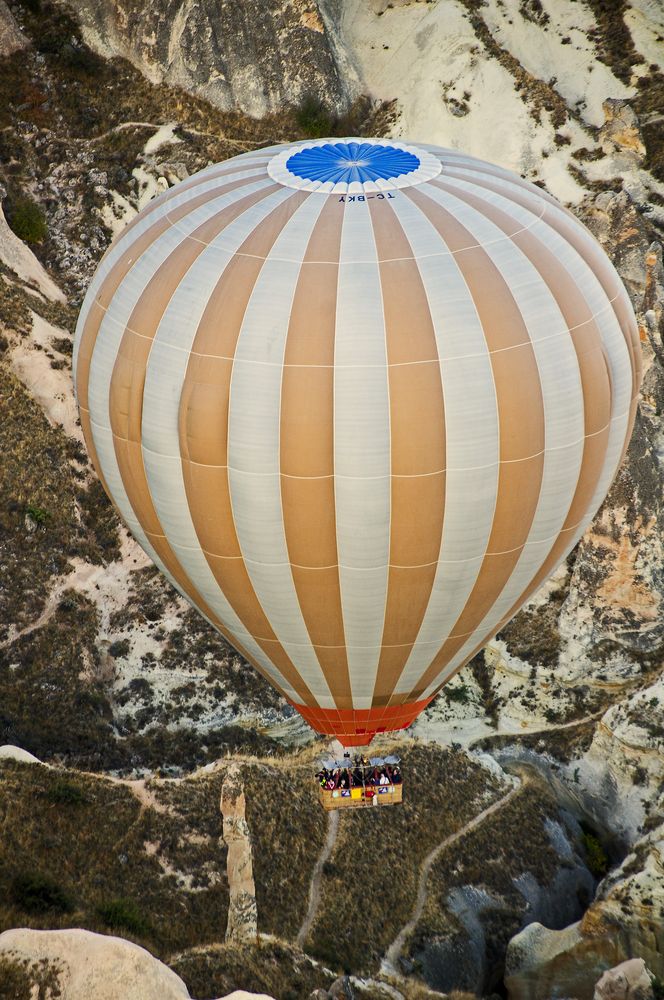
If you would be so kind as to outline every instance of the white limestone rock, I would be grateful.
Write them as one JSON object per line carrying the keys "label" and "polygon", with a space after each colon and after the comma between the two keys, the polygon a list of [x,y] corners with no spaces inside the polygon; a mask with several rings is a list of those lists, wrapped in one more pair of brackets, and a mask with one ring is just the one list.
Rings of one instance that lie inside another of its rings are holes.
{"label": "white limestone rock", "polygon": [[189,992],[180,977],[136,944],[119,938],[97,934],[79,929],[44,931],[28,929],[11,929],[0,935],[0,955],[30,962],[45,962],[58,966],[62,1000],[117,1000],[189,1000]]}
{"label": "white limestone rock", "polygon": [[[129,941],[80,929],[44,931],[28,929],[13,929],[0,934],[0,956],[30,966],[36,963],[49,966],[57,978],[61,1000],[175,1000],[192,1000],[183,980],[170,969],[144,949]],[[236,991],[220,1000],[274,1000],[269,996]]]}
{"label": "white limestone rock", "polygon": [[593,1000],[649,1000],[653,995],[652,977],[648,971],[645,962],[640,958],[635,958],[626,961],[604,973],[596,985]]}
{"label": "white limestone rock", "polygon": [[14,760],[23,763],[34,763],[46,766],[43,762],[29,752],[21,748],[10,745],[4,745],[0,747],[0,761],[5,760]]}
{"label": "white limestone rock", "polygon": [[26,47],[29,43],[26,37],[20,30],[13,16],[4,0],[0,0],[0,57],[6,57]]}

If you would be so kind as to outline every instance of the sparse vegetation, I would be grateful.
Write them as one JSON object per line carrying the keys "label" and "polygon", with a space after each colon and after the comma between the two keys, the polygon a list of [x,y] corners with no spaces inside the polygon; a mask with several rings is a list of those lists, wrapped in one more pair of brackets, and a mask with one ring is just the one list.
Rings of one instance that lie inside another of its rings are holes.
{"label": "sparse vegetation", "polygon": [[253,993],[264,993],[285,1000],[308,1000],[314,990],[319,988],[328,989],[337,974],[316,965],[300,951],[279,941],[262,941],[256,946],[232,944],[216,946],[208,951],[202,950],[178,958],[173,964],[174,971],[184,979],[192,996],[223,996],[237,989]]}
{"label": "sparse vegetation", "polygon": [[294,938],[306,912],[309,887],[314,865],[323,843],[326,831],[326,815],[318,804],[315,783],[312,777],[314,769],[311,763],[298,768],[284,769],[265,765],[247,766],[243,768],[242,776],[246,794],[246,811],[254,852],[254,870],[260,930],[285,938]]}
{"label": "sparse vegetation", "polygon": [[322,99],[313,95],[306,95],[296,110],[295,117],[298,126],[305,136],[312,138],[318,138],[331,135],[333,127],[333,116],[326,108]]}
{"label": "sparse vegetation", "polygon": [[418,962],[430,987],[446,992],[454,986],[460,990],[472,986],[460,975],[452,982],[445,980],[444,970],[426,972],[427,967],[433,970],[435,962],[428,963],[426,953],[431,944],[441,937],[458,937],[461,948],[467,934],[455,922],[446,903],[449,893],[456,888],[476,886],[501,903],[494,908],[487,904],[480,917],[485,931],[487,969],[492,970],[492,979],[484,984],[487,995],[501,980],[501,968],[507,943],[522,925],[526,903],[514,883],[515,878],[529,871],[540,886],[550,885],[562,862],[551,846],[545,823],[557,815],[556,803],[532,785],[526,785],[508,803],[460,841],[451,846],[435,863],[431,873],[428,896],[422,918],[411,940],[408,953],[410,960]]}
{"label": "sparse vegetation", "polygon": [[[226,852],[219,840],[222,828],[219,811],[220,777],[185,780],[169,794],[169,786],[156,783],[152,789],[158,802],[165,787],[163,813],[142,805],[127,787],[112,781],[5,761],[0,768],[0,931],[12,926],[57,927],[71,925],[70,910],[75,905],[75,925],[97,932],[112,932],[137,938],[162,959],[174,951],[217,940],[225,925],[229,897],[225,874]],[[61,786],[63,780],[77,784],[86,800],[74,807],[52,800],[51,788]],[[15,869],[17,857],[24,868],[18,879]],[[39,868],[47,857],[50,875]]]}
{"label": "sparse vegetation", "polygon": [[0,957],[0,1000],[32,1000],[32,979],[24,963],[5,957]]}
{"label": "sparse vegetation", "polygon": [[57,1000],[62,996],[58,966],[47,961],[30,962],[14,954],[0,956],[0,1000]]}

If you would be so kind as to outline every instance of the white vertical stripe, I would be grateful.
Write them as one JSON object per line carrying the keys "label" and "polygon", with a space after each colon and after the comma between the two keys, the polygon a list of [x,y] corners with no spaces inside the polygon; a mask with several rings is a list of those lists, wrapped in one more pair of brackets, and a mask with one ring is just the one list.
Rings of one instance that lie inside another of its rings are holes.
{"label": "white vertical stripe", "polygon": [[353,704],[358,709],[370,709],[379,660],[387,598],[390,533],[390,415],[384,316],[377,252],[368,203],[346,203],[341,238],[336,317],[334,404],[334,455],[336,522],[341,601]]}
{"label": "white vertical stripe", "polygon": [[[550,539],[556,536],[555,523],[562,513],[561,529],[573,495],[570,481],[571,473],[580,469],[583,443],[564,445],[565,433],[560,434],[556,444],[555,433],[564,429],[566,408],[582,407],[583,398],[578,377],[565,388],[565,379],[560,367],[566,338],[552,337],[557,325],[542,311],[536,310],[529,319],[528,296],[518,282],[518,275],[524,272],[516,265],[504,273],[529,327],[543,384],[546,422],[546,445],[544,475],[539,505],[527,543],[504,591],[477,629],[427,691],[427,696],[468,657],[482,637],[491,631],[527,587],[551,549]],[[625,437],[631,376],[627,347],[606,295],[593,272],[569,243],[548,225],[538,225],[537,235],[566,269],[596,318],[607,353],[613,382],[612,419],[606,458],[597,488],[586,515],[558,561],[558,566],[578,541],[590,523],[612,479]],[[474,189],[477,194],[507,211],[517,220],[528,226],[534,216],[513,203],[482,189]],[[501,243],[489,247],[493,257],[505,257]],[[467,190],[473,188],[471,184],[450,181]],[[562,393],[556,401],[556,383]],[[583,434],[583,425],[577,415],[577,423]],[[547,392],[545,379],[550,384]]]}
{"label": "white vertical stripe", "polygon": [[280,421],[282,370],[290,313],[302,262],[311,233],[325,204],[325,198],[312,196],[307,199],[286,224],[265,260],[249,301],[238,339],[230,386],[228,460],[232,509],[239,543],[254,590],[277,637],[321,707],[334,708],[334,701],[309,636],[299,603],[289,562],[283,519],[280,476]]}
{"label": "white vertical stripe", "polygon": [[214,242],[200,254],[175,290],[158,328],[151,350],[146,375],[142,421],[143,460],[153,502],[168,542],[194,587],[225,626],[289,697],[296,699],[297,695],[246,629],[222,592],[201,548],[189,509],[179,449],[179,404],[190,353],[205,308],[226,267],[244,241],[276,207],[292,196],[293,192],[284,189],[267,197],[248,209],[222,232],[223,248]]}
{"label": "white vertical stripe", "polygon": [[[183,593],[150,544],[135,515],[122,481],[113,443],[109,408],[110,386],[113,370],[123,336],[133,310],[149,282],[172,252],[187,238],[188,227],[183,219],[182,229],[167,229],[140,259],[140,267],[134,267],[126,276],[111,301],[101,324],[91,359],[88,390],[92,437],[109,491],[123,519],[144,549],[179,592]],[[208,207],[211,215],[223,208],[233,200],[233,195],[226,195],[210,203]],[[257,191],[266,185],[263,180],[254,186]],[[198,221],[189,228],[196,228]]]}
{"label": "white vertical stripe", "polygon": [[408,237],[415,255],[430,309],[440,363],[444,403],[447,466],[443,526],[440,551],[430,599],[415,643],[395,689],[396,694],[406,694],[414,687],[461,613],[476,582],[490,535],[497,494],[499,462],[499,429],[494,381],[486,340],[472,296],[454,256],[424,212],[408,198],[398,198],[391,204]]}
{"label": "white vertical stripe", "polygon": [[[120,233],[113,242],[97,268],[84,298],[75,332],[73,352],[73,376],[75,386],[78,355],[85,319],[103,283],[113,268],[136,240],[154,225],[176,209],[202,194],[222,187],[239,179],[255,177],[267,187],[272,183],[267,176],[264,164],[238,164],[238,170],[221,177],[216,176],[225,165],[218,164],[203,171],[150,202],[140,214],[140,219],[132,228]],[[244,195],[248,189],[241,188],[242,194],[235,193],[232,197],[233,202]],[[211,174],[208,180],[204,180],[203,175]]]}
{"label": "white vertical stripe", "polygon": [[[525,546],[508,581],[497,599],[449,666],[462,662],[485,633],[490,632],[514,603],[535,575],[551,546],[549,540],[561,531],[577,486],[583,454],[584,419],[583,400],[579,367],[572,340],[564,318],[544,279],[527,257],[511,240],[504,238],[501,230],[477,210],[444,191],[439,191],[435,199],[456,217],[464,216],[464,224],[486,252],[508,286],[525,323],[538,367],[545,420],[545,449],[541,488],[537,506]],[[546,229],[539,225],[538,232],[546,236]]]}
{"label": "white vertical stripe", "polygon": [[[555,228],[555,221],[574,225],[580,242],[591,255],[604,252],[578,220],[571,218],[561,206],[547,202],[545,214],[533,229],[533,234],[542,240],[565,268],[583,296],[597,323],[607,355],[612,380],[612,416],[623,413],[628,408],[632,385],[632,372],[628,347],[616,316],[600,280],[581,254]],[[504,197],[473,183],[472,178],[466,181],[446,178],[447,182],[463,190],[467,190],[506,211],[519,223],[525,227],[531,227],[538,216],[534,213],[541,208],[535,201],[531,211],[511,200],[510,195],[514,185],[505,184],[498,178],[486,177],[504,192]],[[631,312],[631,306],[621,281],[616,273],[618,294]],[[520,188],[520,193],[536,198],[536,193]],[[606,263],[612,268],[607,258]]]}

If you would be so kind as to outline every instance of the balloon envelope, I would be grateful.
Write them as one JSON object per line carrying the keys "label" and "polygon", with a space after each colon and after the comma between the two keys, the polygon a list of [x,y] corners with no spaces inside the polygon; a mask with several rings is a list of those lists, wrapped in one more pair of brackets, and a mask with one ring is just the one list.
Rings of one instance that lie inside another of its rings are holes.
{"label": "balloon envelope", "polygon": [[82,308],[75,343],[75,379],[82,426],[91,456],[108,494],[135,537],[176,588],[322,733],[335,734],[347,745],[368,743],[374,733],[405,727],[550,575],[581,537],[609,488],[631,434],[640,376],[638,334],[627,294],[606,255],[580,222],[546,193],[512,173],[452,150],[388,140],[332,139],[261,149],[209,167],[151,202],[114,241],[97,270]]}

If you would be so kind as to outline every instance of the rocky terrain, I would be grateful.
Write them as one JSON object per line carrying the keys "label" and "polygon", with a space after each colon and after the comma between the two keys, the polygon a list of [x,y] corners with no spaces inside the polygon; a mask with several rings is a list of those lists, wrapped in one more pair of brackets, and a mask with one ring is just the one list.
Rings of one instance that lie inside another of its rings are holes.
{"label": "rocky terrain", "polygon": [[[141,996],[212,997],[243,989],[279,997],[425,998],[455,991],[541,1000],[554,995],[590,998],[603,972],[631,958],[643,959],[656,997],[664,979],[664,724],[663,506],[664,302],[664,12],[657,0],[291,0],[116,2],[0,2],[0,973],[0,997],[89,997],[79,955],[95,955],[98,998],[123,970],[134,969]],[[300,136],[359,134],[399,136],[458,147],[522,172],[571,205],[613,257],[638,313],[645,370],[641,405],[627,459],[594,523],[565,566],[392,746],[404,757],[409,789],[402,809],[328,819],[316,803],[310,772],[323,746],[259,676],[165,584],[118,522],[89,466],[76,417],[70,374],[73,325],[87,282],[111,238],[152,196],[208,164],[245,150]]]}

